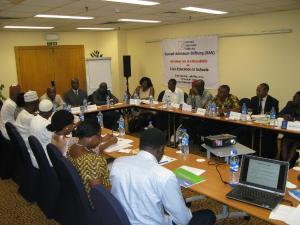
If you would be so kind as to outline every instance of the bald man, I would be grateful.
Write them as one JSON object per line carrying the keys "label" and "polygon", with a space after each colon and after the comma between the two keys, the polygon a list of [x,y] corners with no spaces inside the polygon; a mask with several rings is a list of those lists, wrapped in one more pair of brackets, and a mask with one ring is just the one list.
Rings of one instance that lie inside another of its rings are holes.
{"label": "bald man", "polygon": [[208,104],[209,102],[213,100],[213,97],[211,93],[205,89],[205,82],[201,79],[196,81],[195,80],[192,84],[192,89],[191,87],[190,92],[187,100],[187,104],[191,105],[196,108],[205,108]]}
{"label": "bald man", "polygon": [[42,96],[40,97],[40,101],[45,100],[43,99],[47,99],[51,101],[55,110],[59,110],[64,108],[63,107],[64,102],[62,98],[59,94],[56,93],[56,88],[53,86],[51,86],[47,88],[47,92]]}
{"label": "bald man", "polygon": [[71,89],[67,91],[64,95],[64,99],[65,103],[72,106],[72,107],[76,107],[82,105],[84,99],[87,99],[87,93],[79,88],[79,80],[76,78],[75,78],[71,80]]}
{"label": "bald man", "polygon": [[16,101],[17,97],[20,92],[20,86],[18,85],[11,85],[9,89],[9,98],[6,100],[5,100],[1,109],[0,118],[0,128],[3,135],[8,141],[9,139],[5,128],[5,124],[8,122],[14,123],[15,122],[14,115],[17,105],[16,106]]}

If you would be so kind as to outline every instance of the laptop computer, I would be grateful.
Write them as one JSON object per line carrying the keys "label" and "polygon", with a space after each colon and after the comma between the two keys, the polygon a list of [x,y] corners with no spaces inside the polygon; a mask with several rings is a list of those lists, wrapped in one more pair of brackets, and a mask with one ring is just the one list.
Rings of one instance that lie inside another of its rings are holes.
{"label": "laptop computer", "polygon": [[289,166],[289,162],[278,161],[276,160],[263,158],[249,155],[243,155],[242,159],[240,176],[238,185],[233,188],[226,196],[229,198],[252,204],[261,207],[266,208],[271,210],[277,206],[284,196]]}

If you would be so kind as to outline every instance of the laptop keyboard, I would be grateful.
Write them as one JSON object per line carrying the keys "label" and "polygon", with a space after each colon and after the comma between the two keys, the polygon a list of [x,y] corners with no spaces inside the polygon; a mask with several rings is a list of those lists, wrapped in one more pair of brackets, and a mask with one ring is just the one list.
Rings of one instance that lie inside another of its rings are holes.
{"label": "laptop keyboard", "polygon": [[248,201],[266,208],[273,208],[281,201],[282,197],[281,195],[276,195],[276,194],[263,191],[247,187],[242,186],[238,186],[234,188],[234,189],[228,197],[234,197],[234,196],[238,197],[242,200]]}

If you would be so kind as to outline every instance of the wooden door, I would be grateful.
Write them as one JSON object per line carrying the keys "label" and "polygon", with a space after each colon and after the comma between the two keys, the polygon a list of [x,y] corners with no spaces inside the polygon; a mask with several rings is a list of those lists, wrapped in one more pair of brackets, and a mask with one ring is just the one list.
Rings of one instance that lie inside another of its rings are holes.
{"label": "wooden door", "polygon": [[22,91],[25,92],[29,90],[33,90],[37,91],[38,95],[40,96],[44,94],[51,81],[54,80],[52,49],[42,46],[37,47],[33,46],[31,47],[15,47],[15,51],[16,61],[17,67],[18,81],[21,86]]}
{"label": "wooden door", "polygon": [[80,88],[86,90],[86,83],[85,66],[84,49],[83,45],[76,45],[74,46],[61,46],[55,47],[53,52],[54,56],[55,83],[56,87],[58,93],[62,94],[70,88],[70,82],[72,78],[79,78]]}

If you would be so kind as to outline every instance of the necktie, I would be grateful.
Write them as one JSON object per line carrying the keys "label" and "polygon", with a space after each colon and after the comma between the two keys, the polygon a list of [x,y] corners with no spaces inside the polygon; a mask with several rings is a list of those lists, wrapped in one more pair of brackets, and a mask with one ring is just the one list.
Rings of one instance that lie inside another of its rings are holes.
{"label": "necktie", "polygon": [[259,100],[259,112],[261,115],[262,111],[262,103],[263,99],[261,97]]}

